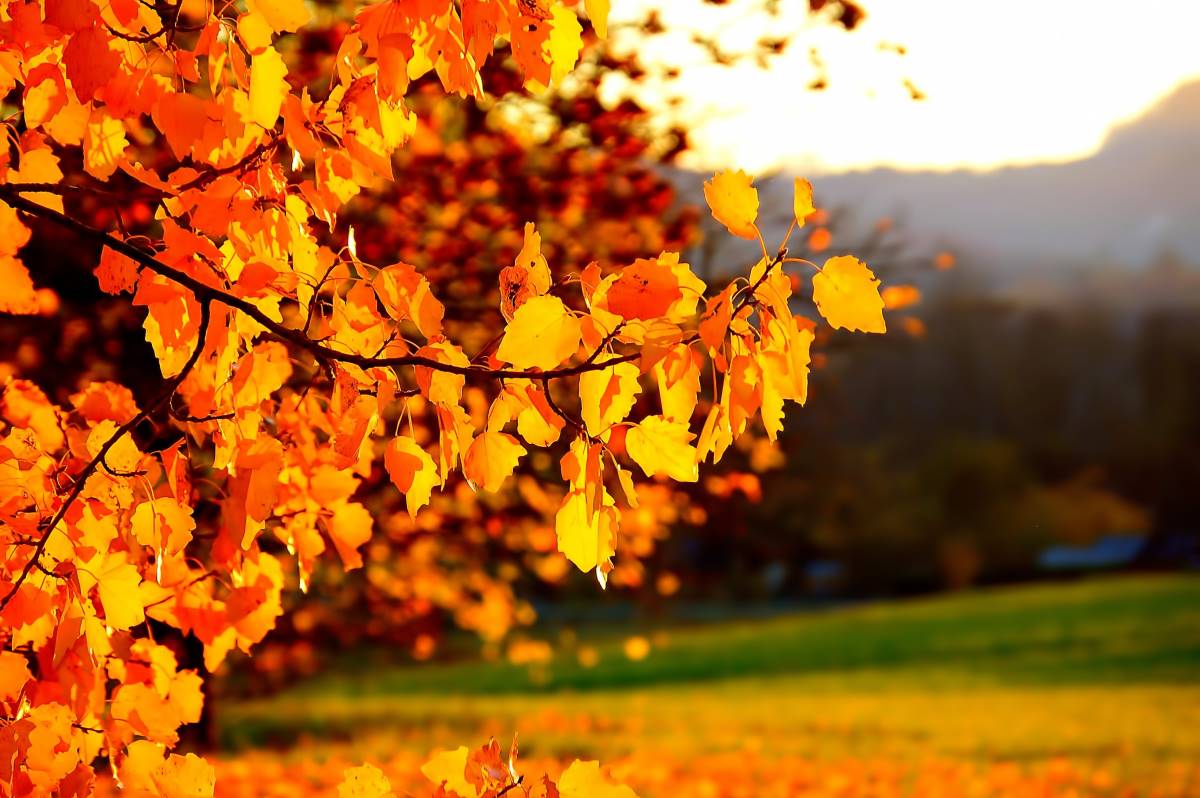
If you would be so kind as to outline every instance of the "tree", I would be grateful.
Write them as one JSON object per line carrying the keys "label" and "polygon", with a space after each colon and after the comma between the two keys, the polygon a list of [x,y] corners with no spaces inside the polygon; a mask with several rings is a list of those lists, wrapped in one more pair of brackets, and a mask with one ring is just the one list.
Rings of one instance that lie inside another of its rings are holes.
{"label": "tree", "polygon": [[[589,254],[569,231],[587,226],[586,195],[541,226],[496,215],[470,219],[474,238],[518,250],[489,287],[450,241],[395,237],[377,197],[412,201],[394,167],[435,147],[437,126],[457,114],[480,108],[490,83],[540,94],[564,81],[592,37],[567,5],[526,0],[393,0],[360,8],[353,17],[293,0],[252,0],[247,8],[66,0],[12,5],[0,26],[0,80],[14,110],[5,123],[9,146],[0,163],[1,312],[50,315],[59,299],[35,253],[39,241],[71,236],[102,290],[138,308],[161,376],[150,387],[92,378],[62,402],[29,380],[7,378],[0,401],[0,546],[1,673],[0,779],[14,794],[89,793],[102,757],[129,789],[151,795],[212,794],[213,769],[198,756],[172,754],[181,727],[202,717],[204,681],[161,636],[165,629],[198,642],[208,672],[235,649],[248,652],[277,625],[291,579],[304,591],[321,560],[361,569],[380,520],[363,501],[362,486],[390,479],[415,527],[440,517],[437,495],[469,500],[476,514],[524,461],[554,521],[555,547],[604,586],[622,549],[621,510],[672,481],[691,482],[756,423],[775,440],[787,401],[804,404],[814,323],[792,313],[789,262],[811,269],[815,309],[834,328],[883,333],[883,300],[871,269],[850,255],[817,264],[787,255],[787,240],[813,212],[811,186],[797,180],[791,230],[774,250],[758,234],[758,193],[742,171],[719,172],[704,188],[712,214],[734,236],[758,242],[762,257],[748,273],[713,293],[672,250],[637,258],[618,246]],[[516,772],[494,744],[435,757],[426,774],[445,791],[495,795],[512,790]],[[450,227],[465,221],[453,194],[496,195],[487,175],[468,186],[465,174],[440,204]],[[621,792],[582,762],[562,774],[560,790]],[[380,775],[366,767],[347,774],[348,794],[381,794]],[[607,2],[584,4],[593,32],[604,32]],[[519,74],[496,68],[496,40],[505,41]],[[554,228],[560,251],[544,251],[541,229]],[[421,596],[418,557],[406,585]],[[453,259],[417,268],[421,252]],[[497,302],[487,311],[478,304],[495,286]],[[487,628],[487,603],[479,616],[467,624]]]}

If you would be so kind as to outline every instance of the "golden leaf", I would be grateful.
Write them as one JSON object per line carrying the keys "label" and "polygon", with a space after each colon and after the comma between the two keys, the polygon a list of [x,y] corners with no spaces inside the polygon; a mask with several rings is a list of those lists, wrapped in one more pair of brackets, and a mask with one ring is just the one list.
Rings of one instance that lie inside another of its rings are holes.
{"label": "golden leaf", "polygon": [[530,298],[516,310],[496,353],[500,360],[510,363],[517,369],[555,369],[578,350],[581,333],[579,320],[569,312],[560,298],[546,295]]}
{"label": "golden leaf", "polygon": [[704,195],[714,218],[725,226],[733,235],[748,239],[757,238],[755,223],[759,206],[759,199],[750,177],[742,170],[717,172],[710,181],[706,181],[703,187]]}
{"label": "golden leaf", "polygon": [[463,472],[472,487],[495,493],[512,473],[519,460],[527,451],[513,436],[500,432],[485,431],[476,437],[468,449],[463,461]]}
{"label": "golden leaf", "polygon": [[401,436],[392,440],[384,454],[384,464],[391,480],[405,496],[407,508],[410,516],[414,517],[419,509],[429,503],[433,487],[439,483],[438,470],[431,456],[412,438]]}
{"label": "golden leaf", "polygon": [[879,290],[879,281],[865,264],[852,256],[839,256],[828,259],[823,268],[813,279],[813,299],[822,316],[836,329],[844,329],[875,333],[885,333],[886,327],[883,315],[884,303]]}
{"label": "golden leaf", "polygon": [[626,449],[631,459],[639,465],[647,476],[664,475],[681,482],[693,482],[698,481],[697,450],[690,442],[694,436],[685,423],[669,421],[660,416],[649,416],[627,431],[625,442]]}

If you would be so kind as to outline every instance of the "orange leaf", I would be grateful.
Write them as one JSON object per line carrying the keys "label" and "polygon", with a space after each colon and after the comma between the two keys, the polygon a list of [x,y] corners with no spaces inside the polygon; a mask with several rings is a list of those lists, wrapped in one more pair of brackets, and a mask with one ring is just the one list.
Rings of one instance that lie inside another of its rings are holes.
{"label": "orange leaf", "polygon": [[411,517],[415,517],[418,510],[430,502],[432,488],[440,481],[435,463],[428,453],[411,438],[402,436],[393,439],[384,453],[384,464],[391,480],[405,496],[407,508]]}
{"label": "orange leaf", "polygon": [[672,304],[682,297],[679,283],[673,271],[656,260],[638,259],[631,265],[622,270],[615,282],[608,288],[607,297],[608,310],[626,319],[653,319],[665,315]]}
{"label": "orange leaf", "polygon": [[340,557],[346,571],[361,567],[363,563],[361,555],[357,550],[371,538],[373,523],[371,515],[363,505],[355,502],[346,502],[334,508],[328,527],[329,534]]}
{"label": "orange leaf", "polygon": [[97,110],[92,113],[86,127],[83,145],[84,149],[84,170],[100,180],[107,180],[117,169],[119,163],[124,157],[124,152],[128,144],[123,123],[101,111]]}
{"label": "orange leaf", "polygon": [[0,701],[11,702],[15,701],[22,691],[25,685],[32,677],[26,657],[15,652],[7,651],[0,651]]}
{"label": "orange leaf", "polygon": [[133,290],[137,283],[139,271],[139,267],[136,261],[108,247],[104,247],[95,272],[101,290],[110,294],[116,294]]}
{"label": "orange leaf", "polygon": [[0,255],[0,285],[4,286],[0,294],[0,312],[21,315],[35,315],[40,311],[36,292],[29,272],[20,260],[10,255]]}
{"label": "orange leaf", "polygon": [[500,432],[485,431],[474,439],[468,449],[463,462],[463,473],[473,488],[493,492],[497,491],[512,473],[519,460],[527,451],[513,436]]}
{"label": "orange leaf", "polygon": [[546,293],[551,285],[551,275],[545,258],[541,252],[541,240],[533,223],[526,223],[524,231],[524,243],[512,266],[506,267],[500,272],[501,311],[506,320],[511,320],[515,311],[529,299]]}

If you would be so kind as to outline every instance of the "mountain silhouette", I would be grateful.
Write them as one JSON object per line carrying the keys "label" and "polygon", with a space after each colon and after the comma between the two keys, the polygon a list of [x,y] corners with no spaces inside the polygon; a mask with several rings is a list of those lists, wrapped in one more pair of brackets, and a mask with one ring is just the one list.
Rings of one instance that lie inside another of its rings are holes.
{"label": "mountain silhouette", "polygon": [[[896,218],[916,241],[950,246],[991,261],[1013,264],[1060,263],[1080,265],[1089,260],[1144,267],[1169,250],[1191,264],[1200,264],[1200,81],[1183,85],[1139,117],[1114,129],[1096,154],[1074,162],[1005,168],[989,171],[905,171],[882,169],[818,177],[813,182],[821,205],[846,208],[863,228],[883,216]],[[790,202],[791,178],[768,181],[764,206]]]}

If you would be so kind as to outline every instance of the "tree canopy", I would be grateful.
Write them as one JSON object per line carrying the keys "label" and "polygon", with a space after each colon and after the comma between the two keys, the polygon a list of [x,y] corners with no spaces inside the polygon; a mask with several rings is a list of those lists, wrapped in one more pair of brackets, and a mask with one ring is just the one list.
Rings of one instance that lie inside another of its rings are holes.
{"label": "tree canopy", "polygon": [[[201,719],[204,678],[236,649],[249,654],[277,626],[291,589],[308,590],[315,575],[362,569],[380,538],[408,541],[384,592],[414,612],[440,603],[484,636],[507,628],[516,603],[506,584],[477,569],[450,576],[439,556],[483,559],[486,539],[470,555],[420,544],[460,533],[456,517],[503,537],[488,521],[490,495],[517,485],[525,504],[551,521],[510,545],[595,575],[600,587],[639,547],[626,513],[677,483],[690,483],[755,427],[775,441],[788,403],[805,404],[816,318],[836,329],[884,333],[884,300],[870,267],[848,254],[818,264],[789,254],[788,240],[815,215],[810,184],[797,179],[791,226],[781,242],[763,241],[753,180],[741,170],[720,171],[703,188],[712,216],[734,236],[757,242],[762,258],[728,285],[709,286],[680,258],[694,221],[671,210],[671,191],[638,160],[646,141],[630,131],[636,108],[604,108],[586,88],[554,94],[606,30],[607,0],[572,5],[542,0],[392,0],[352,9],[281,0],[229,4],[51,0],[12,3],[0,15],[0,70],[8,147],[0,157],[0,311],[55,324],[59,295],[38,247],[70,238],[74,260],[57,283],[88,280],[138,313],[158,371],[151,379],[119,380],[120,345],[108,373],[85,369],[67,395],[8,371],[0,398],[0,642],[0,780],[12,794],[88,794],[101,762],[132,795],[212,795],[214,770],[196,754],[171,754],[183,727]],[[517,785],[516,754],[491,745],[439,754],[424,770],[441,795],[499,796]],[[509,96],[560,97],[570,124],[517,148]],[[576,763],[559,778],[519,782],[529,795],[628,795],[593,763]],[[545,161],[567,174],[548,213],[535,207],[546,192],[513,193],[513,158]],[[382,774],[368,766],[348,772],[342,795],[384,795]],[[795,313],[799,282],[786,263],[810,272],[814,319]],[[199,642],[203,661],[182,664],[164,629]],[[82,349],[105,353],[103,325],[72,333]],[[625,200],[603,200],[589,181],[624,181]],[[437,158],[443,171],[411,169],[421,158]]]}

